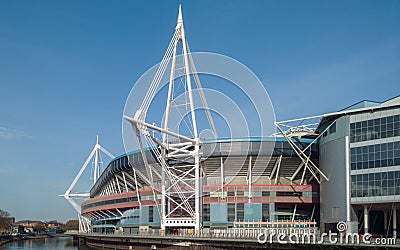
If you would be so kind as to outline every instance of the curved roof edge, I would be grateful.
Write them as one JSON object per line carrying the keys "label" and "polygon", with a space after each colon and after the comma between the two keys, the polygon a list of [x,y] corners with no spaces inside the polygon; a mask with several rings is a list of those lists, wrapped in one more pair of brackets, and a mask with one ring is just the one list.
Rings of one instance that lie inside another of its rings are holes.
{"label": "curved roof edge", "polygon": [[[213,143],[226,142],[260,142],[258,141],[267,142],[274,142],[272,141],[279,142],[285,142],[287,138],[281,137],[253,137],[233,138],[221,138],[211,139],[207,139],[203,140],[204,145],[205,144]],[[119,155],[114,158],[110,160],[110,163],[123,157],[140,152],[140,148],[135,150],[129,151],[120,155]],[[301,138],[301,142],[308,143],[313,143],[315,144],[319,142],[313,139],[305,138]],[[152,149],[149,147],[144,148],[145,151],[149,151]]]}
{"label": "curved roof edge", "polygon": [[[212,144],[215,143],[221,144],[232,143],[249,143],[251,148],[246,154],[257,155],[261,156],[268,155],[268,150],[264,152],[261,148],[270,149],[272,148],[267,145],[261,146],[265,143],[271,145],[271,142],[274,146],[274,150],[270,152],[273,154],[277,149],[281,154],[281,149],[282,145],[278,145],[278,149],[276,143],[283,143],[287,142],[286,138],[282,137],[251,137],[247,138],[221,138],[210,140],[205,140],[203,144],[203,150],[208,157],[208,158],[212,158],[214,154],[220,156],[227,154],[231,154],[234,156],[243,154],[241,147],[232,147],[235,148],[232,152],[230,148],[220,149],[219,153],[214,151]],[[116,157],[109,162],[107,166],[102,173],[100,177],[91,190],[91,195],[110,177],[114,172],[122,169],[121,166],[117,166],[115,162],[119,160],[125,160],[134,155],[140,155],[140,150],[136,150],[129,152],[125,153]],[[317,145],[318,141],[314,139],[302,138],[299,140],[292,138],[292,141],[298,143],[304,143]],[[151,148],[146,148],[144,154],[145,152],[147,160],[149,163],[157,161],[156,160],[151,152]],[[134,157],[134,162],[128,163],[129,167],[133,167],[136,165],[143,165],[143,162],[141,162],[140,158]]]}

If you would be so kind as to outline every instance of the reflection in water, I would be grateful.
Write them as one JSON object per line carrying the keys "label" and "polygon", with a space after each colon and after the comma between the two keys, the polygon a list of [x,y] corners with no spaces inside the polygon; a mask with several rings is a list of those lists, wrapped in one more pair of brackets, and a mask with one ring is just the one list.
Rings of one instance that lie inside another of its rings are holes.
{"label": "reflection in water", "polygon": [[86,246],[82,246],[74,245],[72,237],[57,237],[53,238],[47,238],[27,240],[16,241],[9,243],[2,247],[0,249],[5,250],[25,249],[36,250],[67,250],[91,250]]}

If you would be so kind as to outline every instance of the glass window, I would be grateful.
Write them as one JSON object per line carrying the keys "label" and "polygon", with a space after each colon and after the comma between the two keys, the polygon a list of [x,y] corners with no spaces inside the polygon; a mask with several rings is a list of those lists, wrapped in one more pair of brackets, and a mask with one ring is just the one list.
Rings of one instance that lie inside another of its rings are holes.
{"label": "glass window", "polygon": [[361,127],[364,128],[368,127],[367,126],[367,121],[362,121]]}
{"label": "glass window", "polygon": [[371,152],[369,153],[374,152],[375,148],[374,145],[370,145],[369,147],[368,145],[368,152]]}
{"label": "glass window", "polygon": [[375,168],[400,165],[400,148],[397,148],[400,146],[400,142],[389,142],[391,143],[380,144],[361,147],[351,148],[351,156],[350,160],[352,169],[362,169]]}
{"label": "glass window", "polygon": [[242,203],[240,204],[236,204],[237,208],[237,221],[244,221],[244,204]]}
{"label": "glass window", "polygon": [[233,204],[229,203],[227,208],[228,210],[228,221],[235,221],[235,204]]}
{"label": "glass window", "polygon": [[149,206],[149,222],[153,222],[154,218],[153,219],[154,213],[154,207],[153,206]]}
{"label": "glass window", "polygon": [[[392,116],[374,119],[375,120],[368,120],[360,122],[352,123],[350,125],[350,133],[351,137],[350,138],[351,142],[355,142],[371,140],[399,136],[400,132],[399,128],[400,126],[400,121],[398,121],[399,117],[397,114],[396,116]],[[332,127],[328,130],[335,129]]]}
{"label": "glass window", "polygon": [[373,151],[371,152],[370,152],[368,156],[369,156],[368,160],[371,161],[375,160],[375,155]]}
{"label": "glass window", "polygon": [[336,132],[336,122],[335,122],[330,126],[329,131],[330,135],[331,134]]}
{"label": "glass window", "polygon": [[262,191],[262,196],[270,196],[270,192],[268,191]]}
{"label": "glass window", "polygon": [[210,221],[210,204],[203,204],[203,221]]}
{"label": "glass window", "polygon": [[269,221],[269,204],[262,204],[262,221],[264,222]]}

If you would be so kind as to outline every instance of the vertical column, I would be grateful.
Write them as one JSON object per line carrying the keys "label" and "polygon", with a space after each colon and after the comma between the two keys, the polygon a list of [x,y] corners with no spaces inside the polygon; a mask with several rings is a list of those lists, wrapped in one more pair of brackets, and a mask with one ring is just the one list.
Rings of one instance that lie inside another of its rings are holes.
{"label": "vertical column", "polygon": [[384,210],[384,230],[385,236],[387,233],[388,226],[387,221],[387,210]]}
{"label": "vertical column", "polygon": [[198,142],[197,140],[195,147],[195,196],[195,233],[196,235],[200,234],[201,223],[200,218],[201,201],[200,198],[201,198],[200,191],[200,181],[200,166],[199,151],[199,147]]}
{"label": "vertical column", "polygon": [[97,141],[95,147],[95,158],[94,167],[93,186],[96,183],[100,175],[100,167],[99,156],[99,152],[98,135],[97,137]]}
{"label": "vertical column", "polygon": [[369,224],[368,221],[369,223],[368,210],[368,206],[366,205],[364,205],[364,233],[368,233],[368,229],[369,225],[367,224]]}
{"label": "vertical column", "polygon": [[345,159],[346,175],[345,179],[346,183],[346,208],[346,221],[349,222],[351,221],[351,189],[350,184],[351,186],[350,177],[350,149],[349,136],[346,136],[345,139],[345,154],[346,158]]}
{"label": "vertical column", "polygon": [[192,121],[193,131],[193,136],[196,141],[195,147],[193,153],[194,153],[195,175],[195,229],[196,235],[200,233],[201,224],[200,219],[201,200],[200,199],[200,174],[199,143],[198,134],[194,103],[192,86],[191,83],[191,73],[189,66],[190,62],[188,56],[188,45],[186,41],[182,18],[181,15],[181,10],[179,14],[177,27],[180,27],[183,55],[185,71],[186,79],[186,83],[189,100],[191,117]]}
{"label": "vertical column", "polygon": [[397,207],[393,207],[393,237],[396,238],[397,236]]}
{"label": "vertical column", "polygon": [[224,192],[224,165],[222,155],[220,158],[220,174],[221,190],[221,198],[224,199],[225,199]]}
{"label": "vertical column", "polygon": [[[165,187],[166,180],[165,175],[165,171],[162,167],[161,169],[162,173],[161,184],[161,215],[160,213],[161,227],[160,234],[163,235],[165,234],[166,226],[165,227],[166,221],[166,216],[165,216],[167,212],[166,209],[166,185]],[[164,149],[163,151],[164,157],[166,153]],[[135,177],[136,179],[136,174]]]}
{"label": "vertical column", "polygon": [[269,217],[270,222],[274,222],[275,220],[275,203],[270,203],[269,206],[269,216],[270,218]]}
{"label": "vertical column", "polygon": [[252,195],[252,157],[251,154],[249,158],[248,173],[248,203],[251,203]]}

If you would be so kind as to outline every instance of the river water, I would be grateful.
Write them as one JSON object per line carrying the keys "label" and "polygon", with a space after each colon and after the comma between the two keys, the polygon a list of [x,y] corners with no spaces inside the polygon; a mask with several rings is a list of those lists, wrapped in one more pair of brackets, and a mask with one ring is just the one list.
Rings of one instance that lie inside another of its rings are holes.
{"label": "river water", "polygon": [[1,250],[14,250],[18,249],[41,250],[90,250],[92,249],[82,245],[78,246],[73,244],[73,240],[72,237],[56,237],[52,238],[48,238],[36,239],[16,241],[11,242],[5,245],[0,247]]}

